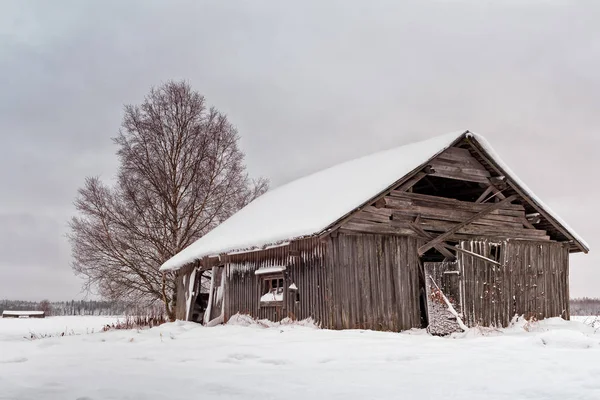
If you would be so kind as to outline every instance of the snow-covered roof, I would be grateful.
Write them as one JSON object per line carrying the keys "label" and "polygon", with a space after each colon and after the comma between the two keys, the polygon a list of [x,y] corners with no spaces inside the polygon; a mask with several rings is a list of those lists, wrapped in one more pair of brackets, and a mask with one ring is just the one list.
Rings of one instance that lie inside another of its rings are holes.
{"label": "snow-covered roof", "polygon": [[387,150],[342,163],[296,180],[269,191],[252,202],[204,236],[161,265],[161,270],[175,270],[189,263],[207,256],[214,256],[235,251],[255,249],[322,233],[339,220],[389,188],[406,175],[414,171],[459,140],[465,135],[476,140],[513,181],[519,185],[532,199],[568,231],[574,238],[587,247],[584,241],[530,191],[506,166],[483,137],[468,131],[460,131],[439,136],[423,141]]}
{"label": "snow-covered roof", "polygon": [[18,315],[16,316],[25,315],[43,315],[44,313],[44,311],[14,311],[4,310],[2,314],[5,315]]}

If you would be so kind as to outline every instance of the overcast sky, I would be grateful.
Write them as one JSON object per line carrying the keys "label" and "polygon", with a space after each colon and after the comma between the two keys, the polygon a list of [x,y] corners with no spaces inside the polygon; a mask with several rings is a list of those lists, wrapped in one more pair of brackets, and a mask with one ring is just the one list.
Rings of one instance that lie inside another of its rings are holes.
{"label": "overcast sky", "polygon": [[216,1],[3,1],[0,7],[0,298],[63,300],[82,297],[79,280],[70,272],[70,250],[64,236],[76,191],[88,174],[112,179],[117,166],[111,139],[119,128],[124,103],[139,103],[150,87],[171,79],[186,79],[215,106],[226,113],[239,130],[250,174],[269,177],[274,187],[311,172],[357,156],[452,131],[467,129],[484,134],[504,159],[532,189],[590,243],[592,253],[571,257],[571,296],[600,296],[600,275],[596,205],[600,192],[597,182],[600,117],[600,3],[568,1],[475,1],[403,2],[305,1],[300,2]]}

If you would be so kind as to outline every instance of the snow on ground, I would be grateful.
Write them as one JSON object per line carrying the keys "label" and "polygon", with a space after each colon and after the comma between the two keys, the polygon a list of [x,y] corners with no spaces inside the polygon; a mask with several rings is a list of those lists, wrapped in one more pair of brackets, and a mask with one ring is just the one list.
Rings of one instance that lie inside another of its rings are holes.
{"label": "snow on ground", "polygon": [[600,328],[600,316],[573,316],[572,315],[571,320],[575,321],[582,322],[587,325],[592,326],[596,328]]}
{"label": "snow on ground", "polygon": [[[477,329],[449,338],[432,337],[419,329],[399,334],[356,330],[338,331],[319,330],[309,323],[301,325],[258,324],[240,316],[234,324],[207,328],[191,323],[177,322],[146,330],[98,332],[105,320],[94,317],[52,317],[40,320],[18,320],[0,319],[0,399],[283,399],[470,399],[599,399],[600,392],[600,332],[580,321],[567,322],[556,318],[532,324],[517,322],[514,327],[502,330]],[[94,329],[96,333],[31,340],[23,339],[31,329],[53,333],[63,331],[66,325],[81,333]]]}
{"label": "snow on ground", "polygon": [[[0,350],[2,350],[6,341],[21,340],[32,337],[49,336],[74,335],[86,334],[94,332],[100,332],[105,325],[109,325],[118,321],[119,317],[97,316],[56,316],[58,317],[36,318],[0,318]],[[0,352],[0,360],[2,353]]]}

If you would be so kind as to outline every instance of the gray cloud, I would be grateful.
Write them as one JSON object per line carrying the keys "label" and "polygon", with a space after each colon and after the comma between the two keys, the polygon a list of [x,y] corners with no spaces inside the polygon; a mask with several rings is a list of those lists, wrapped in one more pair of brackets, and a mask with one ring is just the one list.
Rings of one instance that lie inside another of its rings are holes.
{"label": "gray cloud", "polygon": [[[0,4],[0,184],[2,188],[0,237],[6,242],[0,246],[0,297],[63,298],[75,295],[80,282],[70,274],[68,248],[63,236],[75,193],[86,175],[100,175],[109,180],[115,173],[116,161],[110,139],[118,131],[123,104],[139,102],[150,87],[169,79],[186,79],[238,125],[250,172],[271,177],[274,186],[346,159],[442,133],[468,128],[485,135],[512,168],[594,246],[599,234],[591,229],[596,188],[588,186],[589,174],[600,167],[596,154],[600,139],[595,131],[600,124],[596,106],[600,100],[600,34],[596,19],[600,6],[594,3],[554,1],[485,2],[481,1],[393,2],[307,1],[293,5],[280,2],[129,1],[81,2],[77,1],[29,2],[12,1]],[[571,291],[574,296],[597,295],[596,254],[572,257]]]}

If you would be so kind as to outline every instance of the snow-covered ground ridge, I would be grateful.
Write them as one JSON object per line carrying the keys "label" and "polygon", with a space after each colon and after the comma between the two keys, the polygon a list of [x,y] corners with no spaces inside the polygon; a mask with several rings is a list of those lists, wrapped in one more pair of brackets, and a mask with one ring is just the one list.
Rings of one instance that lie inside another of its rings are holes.
{"label": "snow-covered ground ridge", "polygon": [[[245,316],[235,316],[228,325],[211,328],[185,322],[170,323],[151,329],[101,332],[102,327],[116,320],[103,317],[52,317],[44,319],[0,319],[0,399],[282,399],[414,399],[600,399],[600,339],[599,318],[575,317],[570,322],[556,318],[531,323],[520,319],[507,329],[471,329],[467,332],[443,338],[430,336],[423,329],[398,333],[357,330],[335,331],[319,329],[312,321],[274,323],[267,321],[255,321]],[[26,339],[28,333],[33,330],[40,334],[62,332],[69,329],[77,334],[32,340]]]}

